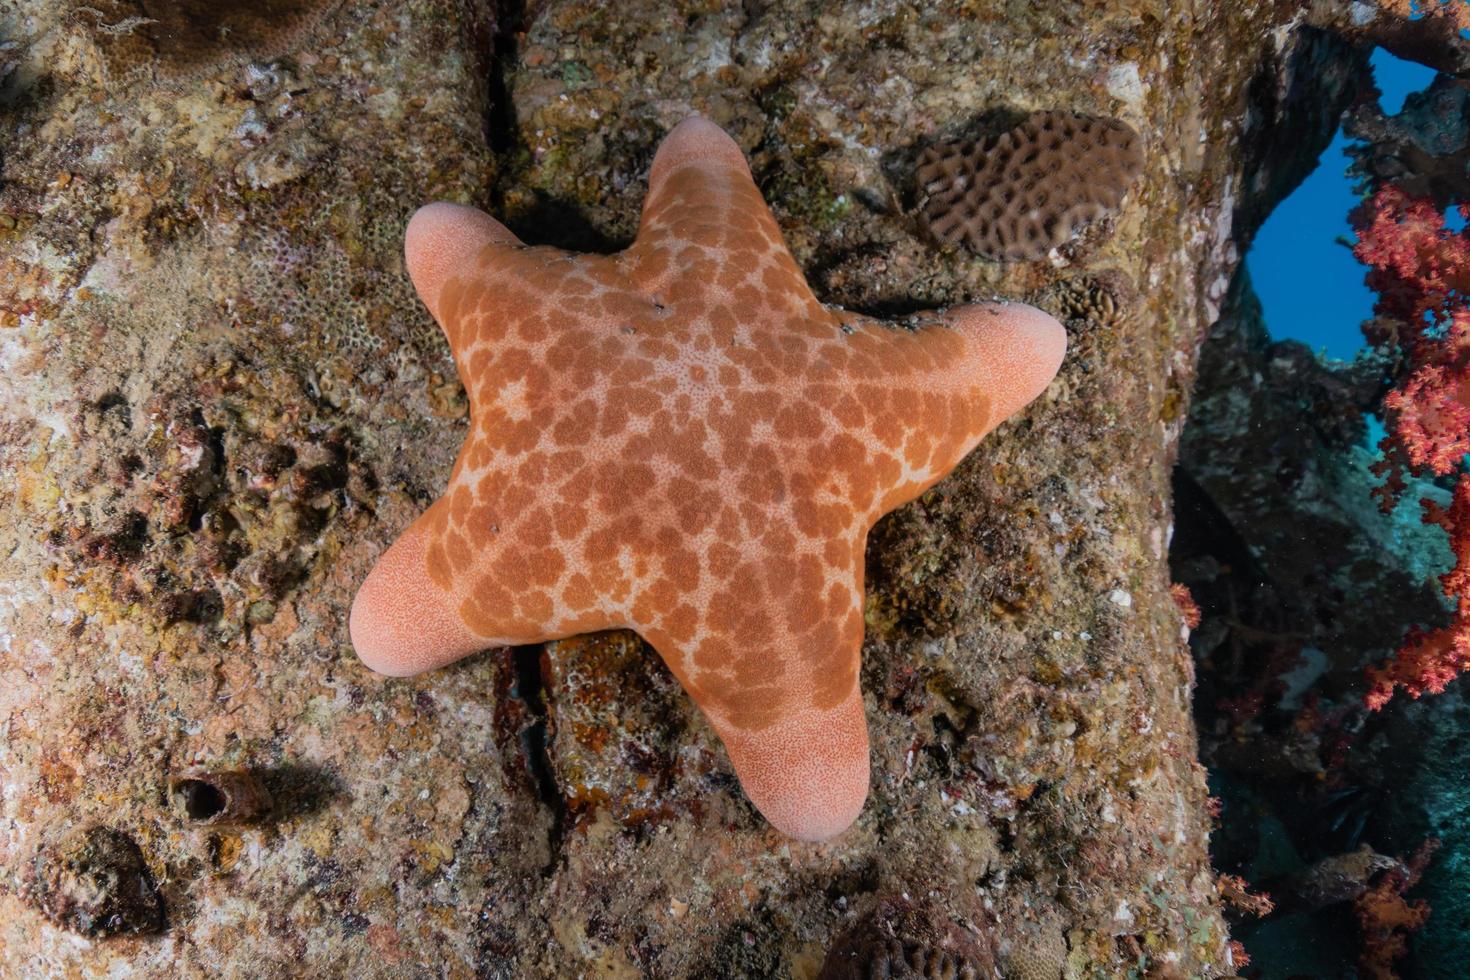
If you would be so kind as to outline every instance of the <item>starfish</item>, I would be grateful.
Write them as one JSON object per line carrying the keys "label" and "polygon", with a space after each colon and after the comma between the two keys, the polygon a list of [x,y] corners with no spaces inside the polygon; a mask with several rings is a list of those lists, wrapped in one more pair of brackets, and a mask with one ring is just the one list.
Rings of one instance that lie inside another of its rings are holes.
{"label": "starfish", "polygon": [[981,303],[935,313],[913,330],[820,304],[790,254],[737,145],[717,126],[696,116],[675,127],[656,152],[636,241],[616,255],[583,255],[525,245],[495,219],[473,208],[438,202],[416,211],[406,230],[406,261],[416,292],[445,332],[471,403],[471,426],[444,493],[381,557],[355,598],[350,618],[351,642],[369,668],[395,676],[418,674],[491,647],[532,644],[616,627],[634,629],[655,649],[716,731],[750,800],[779,831],[803,840],[829,839],[857,819],[869,785],[869,745],[859,680],[865,540],[875,521],[943,478],[991,429],[1039,394],[1060,367],[1065,331],[1053,317],[1020,303]]}

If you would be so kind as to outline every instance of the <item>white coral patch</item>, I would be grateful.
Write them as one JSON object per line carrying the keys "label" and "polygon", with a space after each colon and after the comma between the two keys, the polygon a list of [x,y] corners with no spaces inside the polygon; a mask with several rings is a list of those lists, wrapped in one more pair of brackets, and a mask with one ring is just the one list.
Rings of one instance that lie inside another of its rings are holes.
{"label": "white coral patch", "polygon": [[1133,108],[1141,108],[1144,98],[1144,89],[1137,63],[1129,61],[1112,67],[1107,74],[1105,85],[1109,94]]}

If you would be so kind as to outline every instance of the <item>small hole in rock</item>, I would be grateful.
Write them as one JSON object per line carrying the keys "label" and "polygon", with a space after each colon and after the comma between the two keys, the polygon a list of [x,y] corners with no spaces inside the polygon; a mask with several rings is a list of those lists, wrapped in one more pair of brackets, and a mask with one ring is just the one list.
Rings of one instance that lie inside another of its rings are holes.
{"label": "small hole in rock", "polygon": [[204,781],[193,779],[186,779],[178,783],[174,791],[182,797],[186,815],[192,820],[207,820],[219,814],[226,808],[227,800],[224,794],[217,788]]}
{"label": "small hole in rock", "polygon": [[127,408],[128,404],[127,399],[119,392],[115,391],[111,391],[98,398],[96,405],[98,412],[104,412],[116,408]]}

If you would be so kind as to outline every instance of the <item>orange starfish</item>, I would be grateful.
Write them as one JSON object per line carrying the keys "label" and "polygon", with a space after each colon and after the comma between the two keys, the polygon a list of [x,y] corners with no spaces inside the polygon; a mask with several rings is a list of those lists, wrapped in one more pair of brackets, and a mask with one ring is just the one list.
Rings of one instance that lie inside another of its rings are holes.
{"label": "orange starfish", "polygon": [[1063,356],[1066,335],[1055,319],[1025,304],[986,303],[939,312],[911,331],[818,303],[788,250],[736,144],[714,124],[694,117],[673,130],[655,156],[636,242],[616,256],[584,255],[525,245],[489,215],[443,202],[418,210],[406,231],[407,266],[418,294],[443,328],[472,404],[472,424],[444,494],[384,554],[357,594],[349,622],[354,648],[371,668],[394,676],[420,673],[493,646],[529,644],[612,628],[633,628],[653,646],[720,735],[748,797],[777,828],[798,839],[823,840],[847,828],[862,808],[869,782],[868,740],[859,682],[865,539],[874,522],[944,477],[992,428],[1034,398],[1053,377]]}

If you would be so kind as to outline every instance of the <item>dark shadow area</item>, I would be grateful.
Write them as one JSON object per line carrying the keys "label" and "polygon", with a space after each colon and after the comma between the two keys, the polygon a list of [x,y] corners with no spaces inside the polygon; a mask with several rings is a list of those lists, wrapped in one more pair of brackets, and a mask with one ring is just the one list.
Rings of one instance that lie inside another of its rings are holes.
{"label": "dark shadow area", "polygon": [[277,819],[289,816],[305,816],[324,810],[334,799],[348,795],[347,787],[338,775],[325,767],[307,763],[284,763],[259,772],[260,781],[269,792],[274,802],[272,814]]}
{"label": "dark shadow area", "polygon": [[487,102],[488,107],[487,138],[491,150],[499,156],[514,150],[518,142],[514,103],[507,80],[518,54],[518,37],[525,29],[527,19],[525,0],[502,0],[495,4],[495,20],[492,27],[493,33],[487,44],[483,41],[476,45],[483,51],[488,45]]}
{"label": "dark shadow area", "polygon": [[629,242],[610,239],[599,231],[581,210],[566,201],[554,199],[538,191],[533,204],[506,218],[506,226],[528,245],[546,245],[570,251],[610,254],[626,246]]}

